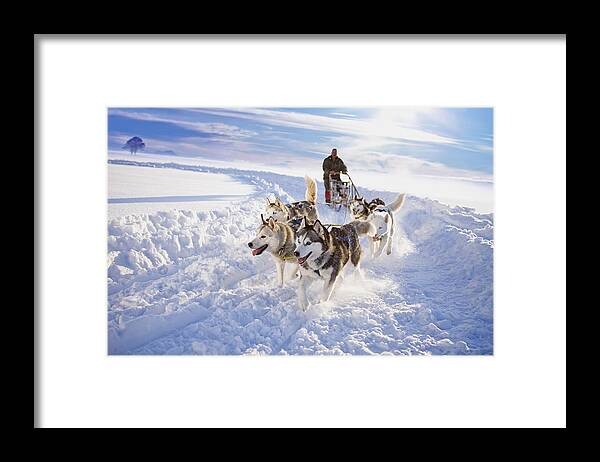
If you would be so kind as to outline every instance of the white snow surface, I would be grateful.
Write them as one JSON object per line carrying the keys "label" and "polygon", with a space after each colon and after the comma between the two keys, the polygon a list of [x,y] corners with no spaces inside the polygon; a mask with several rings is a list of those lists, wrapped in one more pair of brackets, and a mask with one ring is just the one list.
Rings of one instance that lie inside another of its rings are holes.
{"label": "white snow surface", "polygon": [[130,165],[108,164],[108,214],[110,218],[133,214],[150,213],[175,209],[198,211],[222,208],[245,197],[254,192],[254,188],[247,184],[236,181],[227,175],[201,172],[191,172],[179,169],[141,168]]}
{"label": "white snow surface", "polygon": [[[163,162],[147,162],[110,159],[108,165],[137,169],[141,175],[160,169],[192,175],[202,175],[208,185],[227,177],[228,181],[248,188],[244,198],[212,210],[167,209],[162,211],[108,217],[108,354],[161,355],[348,354],[436,355],[441,354],[465,354],[488,355],[493,354],[493,214],[481,214],[468,207],[451,207],[433,200],[408,194],[402,209],[397,213],[394,254],[372,260],[366,255],[363,261],[364,283],[347,279],[337,287],[330,302],[311,306],[305,313],[298,308],[294,280],[281,288],[275,286],[275,266],[267,253],[253,258],[247,246],[259,223],[267,195],[277,194],[285,201],[304,199],[305,184],[303,178],[264,172]],[[345,215],[319,204],[319,212],[324,223],[341,223]],[[398,193],[366,190],[357,185],[366,198],[379,197],[390,203]],[[312,286],[312,298],[316,299],[319,283]],[[323,184],[319,182],[319,201],[323,195]]]}

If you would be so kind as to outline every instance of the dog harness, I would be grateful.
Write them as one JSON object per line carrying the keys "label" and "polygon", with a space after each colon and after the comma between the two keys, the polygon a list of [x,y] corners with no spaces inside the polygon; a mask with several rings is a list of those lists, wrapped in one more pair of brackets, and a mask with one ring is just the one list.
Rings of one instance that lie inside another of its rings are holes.
{"label": "dog harness", "polygon": [[287,223],[293,230],[296,233],[300,227],[302,223],[303,219],[303,217],[295,217],[297,218],[293,218],[287,221]]}
{"label": "dog harness", "polygon": [[305,263],[302,265],[301,266],[305,269],[310,270],[317,274],[320,278],[321,277],[320,270],[311,268]]}
{"label": "dog harness", "polygon": [[285,261],[297,260],[297,258],[293,253],[293,249],[287,248],[284,246],[277,251],[278,256]]}

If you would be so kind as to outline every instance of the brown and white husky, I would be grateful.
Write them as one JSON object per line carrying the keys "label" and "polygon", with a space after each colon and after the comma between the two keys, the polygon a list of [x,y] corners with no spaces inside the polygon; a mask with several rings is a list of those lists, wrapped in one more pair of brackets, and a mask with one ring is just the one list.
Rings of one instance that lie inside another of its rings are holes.
{"label": "brown and white husky", "polygon": [[297,275],[298,263],[294,255],[295,245],[295,234],[291,227],[286,223],[276,221],[271,217],[266,221],[261,213],[261,219],[262,223],[259,227],[255,237],[247,245],[252,251],[253,256],[261,255],[265,250],[269,253],[275,262],[277,273],[277,285],[281,287],[284,283],[284,271],[286,263],[292,264],[292,274]]}
{"label": "brown and white husky", "polygon": [[284,204],[277,196],[273,202],[267,197],[267,205],[264,216],[271,217],[279,222],[288,222],[294,229],[298,228],[302,218],[307,217],[311,223],[318,219],[318,215],[316,206],[317,192],[317,185],[314,179],[305,176],[306,187],[305,200],[295,202],[288,204]]}

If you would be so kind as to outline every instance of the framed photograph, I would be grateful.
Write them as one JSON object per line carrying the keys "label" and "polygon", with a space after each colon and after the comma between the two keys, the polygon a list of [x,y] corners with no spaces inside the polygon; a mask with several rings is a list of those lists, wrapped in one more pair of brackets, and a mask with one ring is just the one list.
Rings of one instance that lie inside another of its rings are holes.
{"label": "framed photograph", "polygon": [[35,113],[36,260],[38,296],[35,309],[35,427],[566,427],[566,36],[195,36],[38,36],[34,37]]}

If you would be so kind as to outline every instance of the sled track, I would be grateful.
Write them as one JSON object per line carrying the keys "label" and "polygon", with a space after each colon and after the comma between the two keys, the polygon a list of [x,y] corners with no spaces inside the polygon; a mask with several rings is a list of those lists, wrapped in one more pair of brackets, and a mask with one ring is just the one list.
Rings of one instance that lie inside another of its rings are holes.
{"label": "sled track", "polygon": [[[252,257],[245,244],[254,233],[264,207],[264,195],[276,193],[286,201],[304,198],[304,178],[252,171],[194,166],[171,163],[112,160],[108,162],[147,168],[169,168],[212,173],[223,173],[254,186],[257,192],[241,202],[218,211],[198,212],[175,210],[148,215],[134,215],[108,220],[108,308],[109,354],[475,354],[491,354],[493,350],[493,294],[492,290],[493,216],[461,207],[452,208],[434,201],[409,195],[397,217],[394,255],[364,262],[366,281],[361,286],[348,280],[339,287],[329,303],[312,306],[305,314],[296,305],[294,281],[281,288],[273,287],[275,270],[269,256]],[[381,197],[387,202],[394,198],[394,193],[364,191],[366,197]],[[319,206],[321,217],[330,222],[337,218],[329,209]],[[314,284],[313,299],[319,288]]]}

